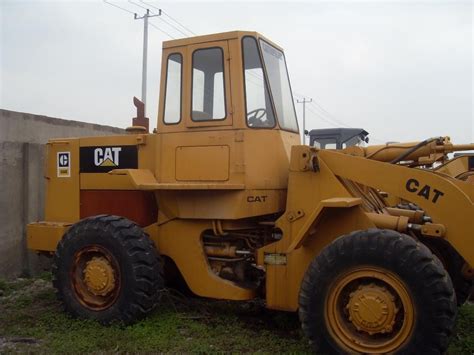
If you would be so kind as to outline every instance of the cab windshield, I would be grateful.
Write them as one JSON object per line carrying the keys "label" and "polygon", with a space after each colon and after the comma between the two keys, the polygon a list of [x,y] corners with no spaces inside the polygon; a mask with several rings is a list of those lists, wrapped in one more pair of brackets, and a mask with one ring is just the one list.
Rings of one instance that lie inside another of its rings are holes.
{"label": "cab windshield", "polygon": [[297,132],[298,128],[295,110],[287,71],[285,58],[283,52],[274,47],[260,38],[260,43],[262,50],[263,58],[270,86],[270,90],[272,95],[278,121],[281,128],[283,129]]}

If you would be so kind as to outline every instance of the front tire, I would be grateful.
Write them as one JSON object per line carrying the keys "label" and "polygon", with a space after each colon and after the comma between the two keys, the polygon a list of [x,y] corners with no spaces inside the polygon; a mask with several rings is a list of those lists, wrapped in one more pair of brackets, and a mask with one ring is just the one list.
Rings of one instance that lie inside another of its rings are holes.
{"label": "front tire", "polygon": [[301,286],[299,302],[299,313],[303,329],[315,349],[335,353],[412,353],[435,354],[443,353],[447,349],[449,338],[455,322],[456,312],[456,299],[451,281],[440,261],[422,244],[405,235],[389,230],[370,229],[366,231],[359,231],[339,238],[324,249],[313,261],[308,268]]}
{"label": "front tire", "polygon": [[154,244],[138,225],[122,217],[106,215],[100,215],[82,220],[72,226],[59,243],[54,257],[53,272],[53,285],[56,289],[57,296],[68,313],[76,317],[94,319],[104,324],[114,321],[121,321],[128,324],[142,318],[157,305],[163,283],[160,259]]}

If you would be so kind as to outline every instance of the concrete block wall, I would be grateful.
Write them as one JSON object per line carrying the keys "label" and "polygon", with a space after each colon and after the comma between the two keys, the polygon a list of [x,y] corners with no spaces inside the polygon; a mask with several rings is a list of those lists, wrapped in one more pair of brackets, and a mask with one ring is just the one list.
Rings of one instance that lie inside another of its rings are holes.
{"label": "concrete block wall", "polygon": [[44,173],[45,143],[51,138],[60,138],[104,135],[123,134],[124,130],[119,128],[43,116],[0,109],[0,278],[13,278],[21,275],[36,274],[47,263],[35,254],[27,251],[26,246],[26,224],[35,221],[42,220],[44,215]]}

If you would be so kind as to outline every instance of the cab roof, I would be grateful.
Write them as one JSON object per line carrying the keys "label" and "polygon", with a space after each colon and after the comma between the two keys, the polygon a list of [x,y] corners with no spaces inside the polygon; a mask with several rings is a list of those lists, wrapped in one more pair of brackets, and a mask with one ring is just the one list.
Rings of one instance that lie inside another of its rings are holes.
{"label": "cab roof", "polygon": [[264,40],[280,50],[283,51],[283,48],[282,48],[267,38],[257,32],[253,31],[231,31],[229,32],[225,32],[213,34],[203,35],[172,40],[166,41],[163,42],[163,49],[178,47],[217,41],[237,39],[241,39],[245,36],[251,36],[264,39]]}

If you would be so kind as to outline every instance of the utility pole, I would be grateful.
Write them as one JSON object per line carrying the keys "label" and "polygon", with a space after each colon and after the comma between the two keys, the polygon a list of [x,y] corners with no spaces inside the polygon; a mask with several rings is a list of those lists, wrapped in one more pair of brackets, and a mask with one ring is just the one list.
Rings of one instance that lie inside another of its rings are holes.
{"label": "utility pole", "polygon": [[306,107],[306,103],[308,103],[312,102],[312,101],[311,97],[308,101],[306,98],[303,98],[303,100],[297,100],[297,103],[302,103],[303,105],[303,145],[305,144],[306,140],[306,128],[305,117]]}
{"label": "utility pole", "polygon": [[134,16],[135,20],[139,20],[144,19],[143,52],[142,75],[142,90],[141,101],[145,104],[144,109],[145,110],[144,114],[146,114],[146,100],[147,78],[147,58],[148,36],[148,19],[151,17],[161,16],[161,8],[157,14],[150,14],[150,10],[146,8],[146,13],[140,17],[135,13]]}

